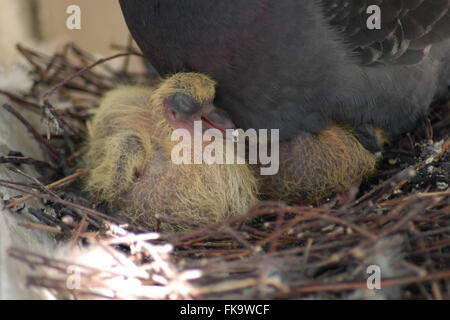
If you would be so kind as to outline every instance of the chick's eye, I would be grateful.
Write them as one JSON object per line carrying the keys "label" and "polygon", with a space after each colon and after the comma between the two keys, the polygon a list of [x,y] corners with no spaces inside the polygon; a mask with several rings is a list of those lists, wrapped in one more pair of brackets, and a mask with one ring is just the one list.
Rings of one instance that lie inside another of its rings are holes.
{"label": "chick's eye", "polygon": [[201,107],[200,103],[193,98],[189,95],[179,92],[175,92],[169,99],[169,104],[172,109],[177,112],[184,114],[192,114],[198,111]]}

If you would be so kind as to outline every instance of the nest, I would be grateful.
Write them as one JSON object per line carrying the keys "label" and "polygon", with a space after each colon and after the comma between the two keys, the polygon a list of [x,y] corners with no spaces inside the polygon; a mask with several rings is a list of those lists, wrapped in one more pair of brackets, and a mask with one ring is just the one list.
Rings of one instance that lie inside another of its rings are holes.
{"label": "nest", "polygon": [[[140,54],[129,45],[118,49],[126,52],[99,60],[72,44],[67,44],[62,51],[50,56],[19,46],[19,51],[29,62],[34,83],[29,92],[18,94],[2,91],[11,101],[44,116],[45,137],[11,104],[3,104],[3,112],[10,112],[25,126],[49,157],[49,162],[39,161],[22,155],[21,150],[0,157],[0,161],[25,177],[30,182],[0,181],[0,185],[22,193],[23,197],[10,199],[3,204],[13,212],[26,208],[31,219],[20,222],[21,227],[45,231],[62,243],[71,242],[73,247],[89,248],[95,246],[114,261],[109,268],[100,268],[75,261],[54,258],[16,248],[9,248],[9,255],[32,267],[26,280],[28,285],[46,289],[57,298],[154,299],[353,299],[380,298],[413,299],[450,299],[450,162],[449,147],[450,101],[432,105],[427,121],[412,133],[406,134],[385,148],[383,160],[378,164],[378,172],[346,197],[336,197],[319,206],[306,206],[267,201],[262,201],[245,214],[217,224],[192,226],[193,231],[181,233],[164,233],[152,232],[126,223],[81,192],[82,179],[86,172],[80,159],[86,149],[83,143],[86,133],[86,122],[102,94],[119,83],[146,82],[153,81],[149,74],[133,74],[128,71],[129,56]],[[379,267],[382,273],[379,289],[367,289],[372,266]],[[76,266],[79,274],[77,287],[68,286],[68,268]],[[50,100],[56,94],[72,102],[70,107],[63,108]],[[124,59],[123,67],[118,71],[103,63],[116,58]],[[19,167],[32,165],[42,174],[38,177],[26,175]],[[32,198],[42,199],[43,208],[34,207],[26,202]],[[162,222],[175,224],[179,222],[158,215]]]}

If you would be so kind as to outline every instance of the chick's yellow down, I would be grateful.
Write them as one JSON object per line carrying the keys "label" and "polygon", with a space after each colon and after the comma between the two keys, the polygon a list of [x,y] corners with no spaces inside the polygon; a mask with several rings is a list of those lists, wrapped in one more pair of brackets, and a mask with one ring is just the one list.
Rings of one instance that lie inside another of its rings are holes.
{"label": "chick's yellow down", "polygon": [[232,216],[244,213],[257,201],[257,180],[248,165],[229,165],[223,164],[201,165],[187,164],[175,165],[171,160],[171,150],[178,143],[170,140],[172,129],[163,115],[163,105],[171,95],[181,91],[199,102],[214,99],[214,82],[205,76],[193,73],[180,73],[162,81],[157,87],[131,86],[120,87],[109,92],[103,99],[89,129],[89,150],[86,157],[86,161],[91,170],[86,185],[86,190],[99,200],[106,202],[122,213],[129,222],[154,230],[158,224],[161,230],[182,230],[204,223],[218,222]]}
{"label": "chick's yellow down", "polygon": [[[345,126],[334,125],[316,135],[307,134],[285,142],[280,143],[279,172],[275,175],[262,177],[260,192],[272,199],[281,199],[291,203],[318,204],[334,194],[344,193],[374,172],[377,159],[376,155],[364,148],[349,128]],[[385,138],[382,131],[377,129],[376,135],[381,146]]]}
{"label": "chick's yellow down", "polygon": [[[305,134],[289,141],[280,142],[279,157],[279,172],[272,176],[260,176],[259,166],[250,166],[245,164],[177,165],[171,161],[171,151],[178,141],[171,141],[172,128],[167,119],[167,104],[173,101],[181,101],[180,115],[186,125],[190,110],[200,110],[202,105],[208,105],[213,101],[215,93],[215,82],[205,75],[193,73],[179,73],[161,81],[159,85],[153,88],[142,86],[126,86],[115,89],[106,94],[90,126],[89,133],[89,150],[86,157],[86,161],[91,170],[85,188],[97,199],[108,203],[120,212],[131,222],[152,230],[159,226],[163,230],[183,230],[204,223],[217,222],[233,216],[245,213],[257,200],[258,196],[276,200],[280,199],[293,203],[319,203],[334,194],[344,192],[374,171],[376,156],[364,148],[349,127],[334,125],[316,135]],[[381,132],[376,132],[381,145],[383,138]],[[173,115],[171,122],[180,119]]]}

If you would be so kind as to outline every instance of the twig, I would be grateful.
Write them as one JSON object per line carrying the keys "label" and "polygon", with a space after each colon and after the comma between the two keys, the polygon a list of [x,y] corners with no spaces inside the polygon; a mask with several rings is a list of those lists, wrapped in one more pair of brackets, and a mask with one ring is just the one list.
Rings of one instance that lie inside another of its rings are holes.
{"label": "twig", "polygon": [[58,234],[62,234],[63,232],[60,228],[52,226],[44,225],[30,222],[26,221],[22,221],[18,222],[18,225],[28,229],[31,229],[43,231]]}
{"label": "twig", "polygon": [[119,53],[109,57],[100,59],[95,62],[92,64],[83,68],[79,71],[70,76],[63,81],[54,86],[43,95],[42,99],[44,103],[49,100],[48,99],[50,95],[51,95],[57,90],[75,78],[98,65],[113,59],[130,55],[134,55],[143,56],[140,54],[138,54],[134,52],[127,52],[123,53]]}
{"label": "twig", "polygon": [[57,161],[59,160],[58,152],[57,151],[55,147],[42,138],[42,137],[31,125],[22,115],[12,108],[9,104],[6,103],[2,105],[5,110],[6,110],[15,116],[27,129],[34,137],[40,144],[40,145],[44,147],[44,149],[48,151],[49,155]]}
{"label": "twig", "polygon": [[[51,189],[62,185],[68,182],[70,182],[76,180],[81,177],[87,174],[87,171],[83,169],[78,169],[77,172],[69,176],[54,182],[44,187],[48,188],[46,189]],[[20,204],[33,198],[35,196],[31,194],[29,195],[21,197],[23,198],[16,199],[12,199],[11,202],[3,209],[8,209],[15,208],[20,205]]]}
{"label": "twig", "polygon": [[[291,288],[288,294],[280,293],[276,294],[277,299],[289,296],[295,296],[319,292],[339,292],[360,289],[367,289],[367,281],[352,281],[354,282],[349,282],[333,284],[317,284],[305,285],[294,288]],[[450,270],[446,270],[437,272],[423,276],[407,276],[396,278],[381,279],[381,287],[386,288],[396,286],[406,285],[414,283],[420,283],[450,278]]]}
{"label": "twig", "polygon": [[38,104],[27,100],[16,95],[12,93],[2,90],[0,90],[0,94],[2,94],[6,96],[11,100],[19,103],[31,107],[30,110],[32,110],[38,113],[41,113],[42,111]]}
{"label": "twig", "polygon": [[22,164],[28,164],[33,165],[39,167],[47,167],[52,169],[54,170],[58,169],[56,167],[49,163],[44,161],[36,160],[30,157],[7,156],[0,156],[0,163]]}

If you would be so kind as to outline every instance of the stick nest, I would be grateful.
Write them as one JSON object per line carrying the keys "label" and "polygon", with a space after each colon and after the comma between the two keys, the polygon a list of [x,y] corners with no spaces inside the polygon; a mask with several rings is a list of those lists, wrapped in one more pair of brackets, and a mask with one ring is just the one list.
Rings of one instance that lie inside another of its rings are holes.
{"label": "stick nest", "polygon": [[[29,91],[18,94],[2,91],[17,107],[5,103],[3,112],[11,112],[26,126],[48,155],[48,163],[27,157],[23,150],[14,150],[8,155],[0,155],[0,162],[25,176],[30,182],[0,181],[0,185],[23,193],[23,197],[6,200],[4,206],[14,212],[27,212],[31,218],[21,226],[47,232],[61,242],[69,240],[77,247],[100,246],[115,262],[112,269],[103,269],[44,256],[14,248],[9,248],[9,255],[31,266],[27,284],[47,289],[58,298],[155,299],[283,299],[313,298],[340,299],[345,298],[450,299],[450,160],[449,147],[450,101],[432,105],[427,120],[413,132],[406,134],[385,148],[383,160],[378,164],[378,173],[345,198],[336,197],[317,207],[262,201],[247,213],[218,224],[192,226],[195,230],[179,234],[150,232],[120,221],[101,204],[93,203],[86,194],[81,194],[82,177],[86,174],[80,159],[85,150],[86,121],[97,106],[101,95],[119,83],[140,83],[153,81],[157,75],[133,74],[128,70],[130,55],[140,55],[130,44],[117,48],[125,52],[106,59],[97,60],[90,54],[70,43],[52,57],[18,45],[18,49],[31,66],[30,76],[35,82]],[[43,136],[21,115],[20,108],[26,108],[44,115],[43,125],[47,134]],[[382,273],[381,290],[367,290],[367,268],[372,265],[380,266]],[[68,286],[68,269],[72,266],[79,268],[81,280],[75,289]],[[26,176],[19,168],[33,165],[42,174],[38,177]],[[33,197],[42,199],[43,208],[30,207],[25,201]],[[104,63],[115,58],[124,59],[119,71]],[[57,94],[60,99],[70,101],[70,107],[51,102],[51,96]],[[160,215],[161,222],[176,224],[180,221],[169,221]]]}

